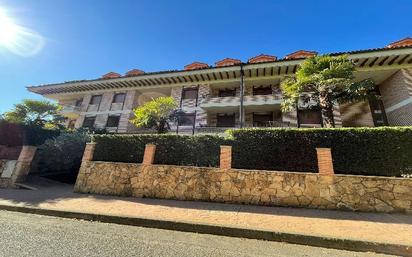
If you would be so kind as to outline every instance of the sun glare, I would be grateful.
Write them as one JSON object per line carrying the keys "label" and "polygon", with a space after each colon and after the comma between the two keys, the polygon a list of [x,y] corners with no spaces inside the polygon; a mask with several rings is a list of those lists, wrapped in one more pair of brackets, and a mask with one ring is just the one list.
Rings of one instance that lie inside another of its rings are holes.
{"label": "sun glare", "polygon": [[4,11],[0,9],[0,45],[9,46],[13,44],[13,43],[16,39],[19,32],[19,27],[6,15]]}
{"label": "sun glare", "polygon": [[32,56],[36,54],[42,50],[44,43],[44,38],[38,33],[20,25],[15,22],[5,10],[0,7],[0,49],[4,48],[15,54],[22,56]]}

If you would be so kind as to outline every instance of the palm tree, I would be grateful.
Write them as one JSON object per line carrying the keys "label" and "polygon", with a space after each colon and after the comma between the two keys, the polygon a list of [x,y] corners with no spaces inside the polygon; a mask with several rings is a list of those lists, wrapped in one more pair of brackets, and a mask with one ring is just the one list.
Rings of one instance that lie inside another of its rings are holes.
{"label": "palm tree", "polygon": [[373,80],[354,81],[354,76],[355,64],[344,55],[334,57],[326,55],[324,56],[317,56],[306,59],[300,66],[295,77],[289,77],[282,81],[281,86],[284,97],[282,104],[283,111],[289,111],[292,109],[297,108],[303,103],[313,103],[321,110],[324,127],[334,127],[333,110],[334,103],[341,103],[358,101],[366,99],[373,94],[375,87]]}
{"label": "palm tree", "polygon": [[7,122],[23,124],[28,125],[42,127],[51,128],[62,127],[61,123],[66,119],[59,115],[60,105],[56,104],[43,100],[37,100],[25,99],[21,103],[15,104],[13,109],[9,111],[4,113],[3,118]]}

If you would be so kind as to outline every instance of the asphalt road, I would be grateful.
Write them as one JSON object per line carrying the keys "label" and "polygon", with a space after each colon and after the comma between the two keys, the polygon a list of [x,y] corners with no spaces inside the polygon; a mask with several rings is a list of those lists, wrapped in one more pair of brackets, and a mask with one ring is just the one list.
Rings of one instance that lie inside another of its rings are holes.
{"label": "asphalt road", "polygon": [[164,257],[173,256],[185,257],[208,256],[234,256],[238,257],[249,256],[315,256],[319,257],[326,256],[384,256],[371,253],[361,253],[335,250],[273,242],[208,235],[172,231],[102,223],[43,216],[13,212],[0,211],[0,256],[97,256],[160,256]]}

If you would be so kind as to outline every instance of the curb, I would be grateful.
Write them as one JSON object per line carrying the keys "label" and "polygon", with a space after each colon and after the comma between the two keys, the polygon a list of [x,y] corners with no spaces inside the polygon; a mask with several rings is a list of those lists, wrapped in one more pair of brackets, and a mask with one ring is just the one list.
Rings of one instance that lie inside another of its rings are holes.
{"label": "curb", "polygon": [[161,229],[217,235],[224,236],[273,241],[327,248],[364,252],[371,252],[407,256],[412,256],[412,246],[380,243],[374,242],[314,236],[271,231],[247,229],[245,228],[229,227],[196,223],[189,223],[164,220],[158,220],[146,218],[118,216],[55,210],[30,207],[4,205],[0,205],[0,210],[59,217],[101,222]]}

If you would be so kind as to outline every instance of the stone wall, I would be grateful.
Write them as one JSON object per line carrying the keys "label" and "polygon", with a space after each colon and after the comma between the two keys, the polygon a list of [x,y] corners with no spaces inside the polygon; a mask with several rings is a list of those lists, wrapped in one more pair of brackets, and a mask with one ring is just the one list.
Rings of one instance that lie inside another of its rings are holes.
{"label": "stone wall", "polygon": [[334,175],[322,175],[315,173],[287,172],[270,171],[209,168],[161,165],[149,165],[87,161],[83,161],[75,187],[75,192],[169,199],[188,200],[194,200],[279,206],[288,206],[330,209],[342,209],[377,212],[405,212],[412,213],[412,179],[364,176]]}

